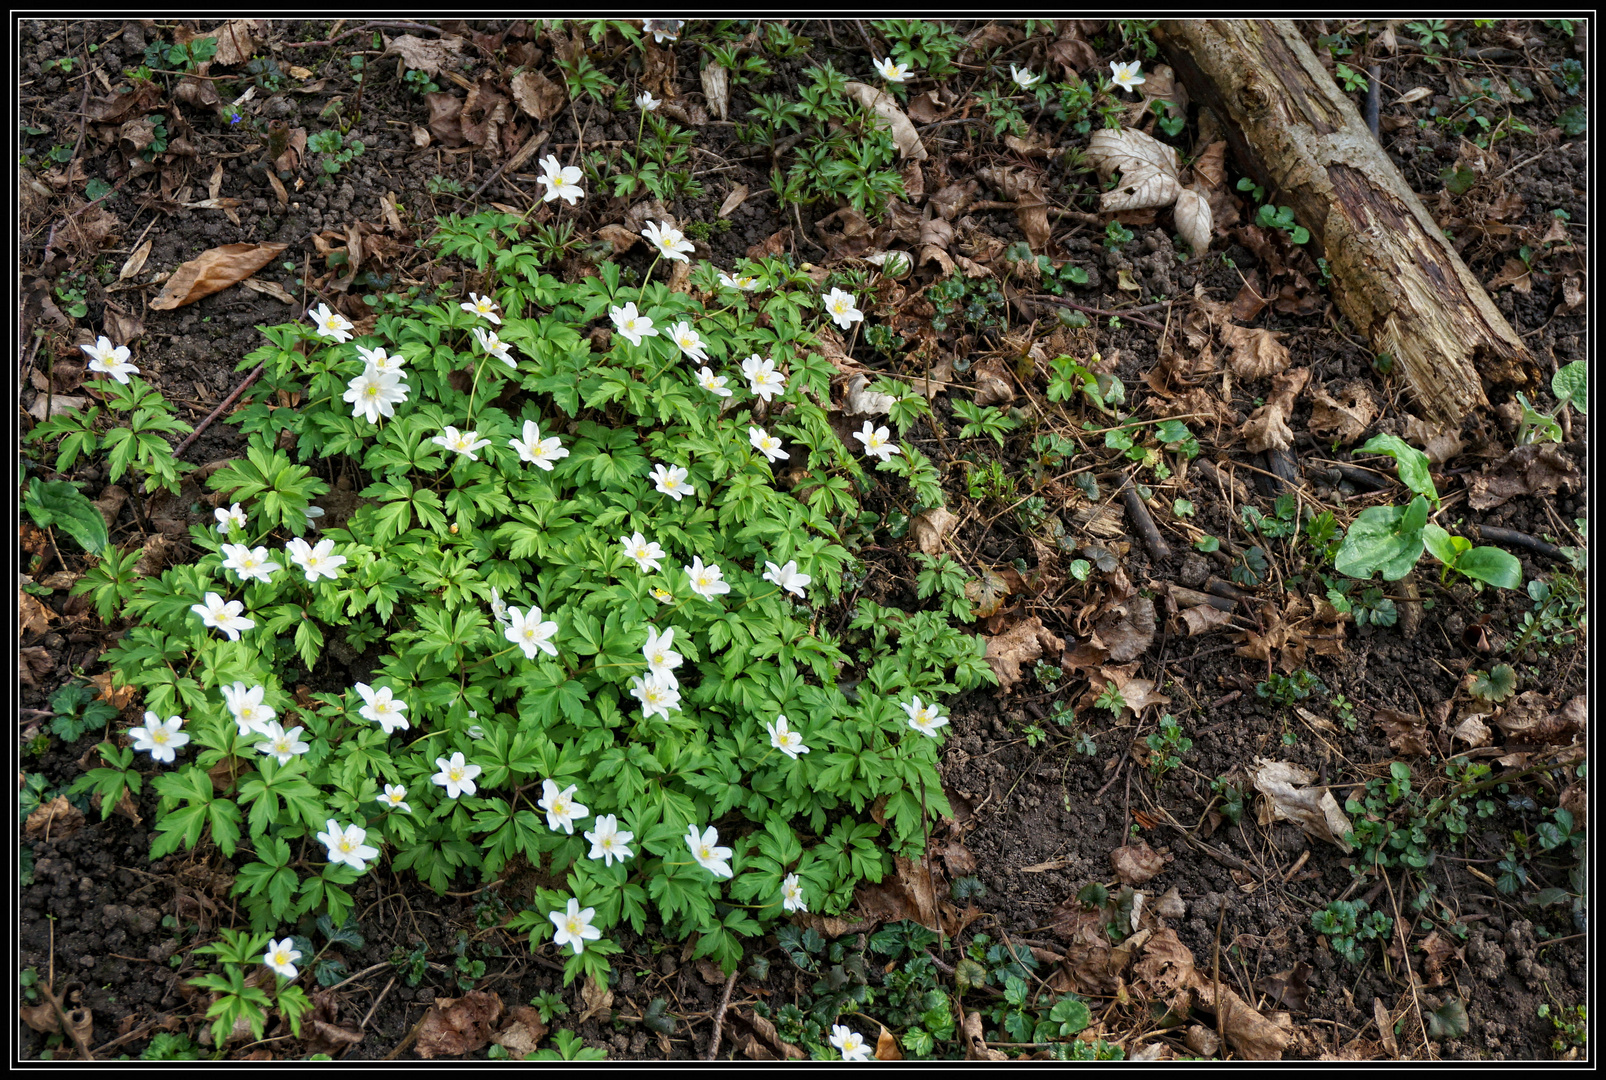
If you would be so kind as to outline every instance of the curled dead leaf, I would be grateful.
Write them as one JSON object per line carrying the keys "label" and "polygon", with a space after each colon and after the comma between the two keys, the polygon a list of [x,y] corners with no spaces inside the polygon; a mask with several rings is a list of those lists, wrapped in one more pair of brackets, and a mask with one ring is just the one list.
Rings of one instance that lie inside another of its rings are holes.
{"label": "curled dead leaf", "polygon": [[1155,609],[1152,599],[1139,595],[1134,595],[1110,607],[1094,624],[1092,638],[1094,644],[1107,650],[1110,659],[1120,663],[1131,660],[1145,652],[1153,642],[1155,631]]}
{"label": "curled dead leaf", "polygon": [[520,109],[528,115],[543,123],[547,122],[561,110],[566,100],[564,88],[535,69],[528,69],[512,80],[511,89],[514,100]]}
{"label": "curled dead leaf", "polygon": [[1110,852],[1110,860],[1116,879],[1127,885],[1143,884],[1159,874],[1165,867],[1166,859],[1141,840],[1134,844],[1123,846]]}
{"label": "curled dead leaf", "polygon": [[1420,717],[1392,709],[1383,708],[1375,713],[1374,720],[1384,730],[1390,746],[1403,754],[1414,756],[1424,756],[1430,752],[1425,724]]}
{"label": "curled dead leaf", "polygon": [[1212,236],[1212,211],[1204,195],[1194,188],[1183,188],[1177,196],[1174,213],[1178,233],[1197,255],[1208,250]]}
{"label": "curled dead leaf", "polygon": [[1175,149],[1136,129],[1125,128],[1118,130],[1102,129],[1094,134],[1085,153],[1086,159],[1106,181],[1116,172],[1121,172],[1121,182],[1101,196],[1100,210],[1109,212],[1167,206],[1176,201],[1182,189],[1178,179],[1180,169]]}
{"label": "curled dead leaf", "polygon": [[1285,820],[1294,823],[1310,836],[1336,845],[1347,854],[1353,849],[1345,837],[1352,830],[1352,825],[1329,790],[1324,787],[1310,786],[1315,779],[1315,775],[1302,767],[1289,763],[1256,758],[1257,767],[1251,776],[1254,786],[1264,797],[1263,808],[1270,809],[1268,820]]}
{"label": "curled dead leaf", "polygon": [[28,816],[24,828],[25,834],[31,838],[49,837],[55,839],[66,838],[82,828],[85,822],[85,814],[71,805],[65,797],[59,795],[47,803],[43,803]]}
{"label": "curled dead leaf", "polygon": [[457,69],[463,59],[464,38],[448,35],[433,39],[425,39],[409,34],[404,34],[390,40],[382,58],[394,55],[400,57],[407,68],[421,71],[432,77],[439,75],[443,68]]}
{"label": "curled dead leaf", "polygon": [[728,113],[730,97],[729,82],[729,69],[716,62],[711,62],[700,72],[700,80],[709,109],[713,115],[722,121],[728,119]]}
{"label": "curled dead leaf", "polygon": [[288,247],[283,243],[264,243],[260,244],[231,244],[211,249],[183,264],[171,275],[159,296],[149,304],[155,310],[171,310],[188,305],[248,278],[270,262]]}
{"label": "curled dead leaf", "polygon": [[746,200],[749,194],[749,187],[744,184],[739,184],[732,189],[722,203],[717,216],[721,218],[727,217]]}
{"label": "curled dead leaf", "polygon": [[1515,497],[1523,495],[1552,495],[1561,490],[1576,491],[1580,483],[1579,470],[1570,457],[1555,444],[1531,444],[1517,447],[1479,475],[1469,479],[1467,504],[1477,510],[1492,509]]}
{"label": "curled dead leaf", "polygon": [[482,991],[471,991],[457,999],[437,998],[421,1020],[416,1050],[420,1057],[428,1059],[438,1057],[459,1057],[478,1050],[489,1043],[502,1013],[502,1004],[498,995]]}
{"label": "curled dead leaf", "polygon": [[1314,405],[1308,427],[1312,433],[1333,439],[1342,444],[1348,445],[1361,437],[1376,417],[1378,409],[1370,388],[1361,380],[1351,380],[1333,385],[1336,396],[1318,381],[1313,385],[1310,395]]}
{"label": "curled dead leaf", "polygon": [[1245,379],[1256,379],[1276,374],[1286,369],[1290,361],[1289,352],[1281,343],[1282,332],[1241,327],[1229,321],[1223,321],[1219,327],[1222,343],[1232,350],[1228,363],[1235,375]]}
{"label": "curled dead leaf", "polygon": [[1187,627],[1188,637],[1196,636],[1229,625],[1232,616],[1230,611],[1221,610],[1206,603],[1184,609],[1180,613]]}
{"label": "curled dead leaf", "polygon": [[919,550],[928,555],[934,555],[942,550],[944,540],[958,522],[958,517],[943,507],[934,507],[921,512],[915,516],[911,523],[910,532]]}

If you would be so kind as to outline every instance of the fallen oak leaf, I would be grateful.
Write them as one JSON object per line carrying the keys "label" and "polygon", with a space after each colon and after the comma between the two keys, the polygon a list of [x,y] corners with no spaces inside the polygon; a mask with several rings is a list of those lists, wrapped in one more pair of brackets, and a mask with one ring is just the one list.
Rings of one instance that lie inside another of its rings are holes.
{"label": "fallen oak leaf", "polygon": [[1064,641],[1047,629],[1039,617],[1034,616],[1004,633],[987,639],[985,658],[996,676],[1000,690],[1007,692],[1022,678],[1021,664],[1033,662],[1045,655],[1056,656],[1064,649]]}
{"label": "fallen oak leaf", "polygon": [[1293,443],[1293,435],[1288,422],[1292,412],[1295,399],[1309,378],[1310,368],[1301,367],[1290,370],[1275,377],[1273,390],[1263,406],[1255,410],[1240,429],[1248,449],[1253,452],[1262,452],[1270,449],[1289,450]]}

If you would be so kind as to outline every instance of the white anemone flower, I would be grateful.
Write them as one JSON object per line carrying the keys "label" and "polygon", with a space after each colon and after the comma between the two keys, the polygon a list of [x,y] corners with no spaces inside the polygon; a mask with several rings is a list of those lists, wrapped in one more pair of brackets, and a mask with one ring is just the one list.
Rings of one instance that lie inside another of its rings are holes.
{"label": "white anemone flower", "polygon": [[497,312],[499,306],[490,295],[483,296],[470,292],[470,301],[460,303],[461,310],[487,319],[500,326],[501,320]]}
{"label": "white anemone flower", "polygon": [[700,386],[706,391],[718,397],[725,398],[731,397],[733,393],[726,385],[728,377],[715,374],[709,367],[705,366],[698,372],[697,380]]}
{"label": "white anemone flower", "polygon": [[689,322],[681,321],[672,325],[669,329],[671,339],[685,356],[696,361],[706,363],[707,357],[704,344],[698,332]]}
{"label": "white anemone flower", "polygon": [[321,539],[316,546],[309,545],[303,538],[293,538],[285,545],[292,561],[303,569],[307,581],[314,584],[320,576],[335,580],[339,575],[339,568],[347,562],[347,557],[334,553],[334,539]]}
{"label": "white anemone flower", "polygon": [[850,329],[853,323],[862,321],[863,313],[857,308],[855,295],[834,287],[824,298],[825,309],[837,326],[844,330]]}
{"label": "white anemone flower", "polygon": [[732,848],[717,846],[718,833],[716,828],[711,825],[700,834],[695,824],[690,824],[685,839],[694,859],[703,867],[719,878],[729,878],[734,875],[728,861],[733,854]]}
{"label": "white anemone flower", "polygon": [[275,719],[257,729],[266,741],[255,744],[255,750],[265,755],[275,757],[281,766],[287,764],[292,758],[305,753],[310,749],[310,745],[298,739],[305,727],[299,726],[286,730]]}
{"label": "white anemone flower", "polygon": [[479,461],[476,451],[491,444],[491,439],[478,439],[478,431],[472,430],[460,432],[453,426],[448,425],[443,428],[442,434],[433,437],[430,441],[446,449],[465,456],[472,461]]}
{"label": "white anemone flower", "polygon": [[129,374],[139,374],[139,369],[130,362],[131,350],[125,346],[114,346],[108,338],[102,334],[93,345],[84,344],[79,346],[89,357],[89,370],[110,376],[120,383],[125,385],[130,382]]}
{"label": "white anemone flower", "polygon": [[611,866],[615,858],[622,862],[630,858],[633,853],[627,845],[634,837],[633,833],[619,829],[617,817],[611,814],[598,816],[595,821],[595,831],[588,831],[583,833],[584,838],[593,844],[588,856],[592,859],[603,859],[606,866]]}
{"label": "white anemone flower", "polygon": [[383,346],[369,349],[357,344],[357,351],[365,361],[365,369],[375,372],[395,374],[402,378],[407,377],[404,370],[405,358],[399,355],[389,355]]}
{"label": "white anemone flower", "polygon": [[555,926],[554,943],[559,947],[572,946],[576,956],[583,952],[586,940],[599,940],[602,935],[601,929],[591,925],[596,911],[590,907],[581,909],[577,899],[569,898],[566,911],[551,911],[548,916]]}
{"label": "white anemone flower", "polygon": [[589,815],[588,808],[574,800],[577,785],[571,785],[561,791],[552,780],[546,778],[543,782],[543,796],[536,805],[546,812],[548,827],[553,832],[561,828],[566,834],[573,835],[574,821]]}
{"label": "white anemone flower", "polygon": [[719,281],[722,287],[736,289],[742,291],[752,291],[757,288],[759,281],[756,275],[742,274],[732,275],[722,272],[719,275]]}
{"label": "white anemone flower", "polygon": [[808,912],[799,877],[795,872],[787,875],[783,881],[782,890],[782,901],[784,909],[789,912]]}
{"label": "white anemone flower", "polygon": [[639,313],[634,302],[628,302],[622,307],[610,307],[610,317],[619,333],[634,345],[641,346],[643,337],[659,337],[659,331],[655,328],[651,319]]}
{"label": "white anemone flower", "polygon": [[689,261],[687,255],[694,250],[694,244],[686,239],[681,231],[665,222],[647,224],[641,234],[659,253],[662,257],[674,261]]}
{"label": "white anemone flower", "polygon": [[462,795],[474,795],[477,789],[474,779],[483,771],[480,766],[467,763],[461,751],[453,753],[451,757],[438,757],[435,762],[440,772],[431,776],[432,782],[446,789],[447,797],[455,799]]}
{"label": "white anemone flower", "polygon": [[267,951],[263,958],[263,964],[285,979],[296,979],[298,972],[294,962],[302,958],[302,953],[293,947],[293,938],[288,937],[280,940],[270,939]]}
{"label": "white anemone flower", "polygon": [[897,64],[889,57],[874,62],[875,69],[886,82],[900,84],[906,81],[911,73],[911,66],[906,64]]}
{"label": "white anemone flower", "polygon": [[327,847],[329,862],[347,864],[359,873],[365,872],[367,860],[375,858],[380,854],[379,849],[363,844],[368,832],[355,823],[343,828],[333,819],[328,819],[325,832],[317,834],[316,839]]}
{"label": "white anemone flower", "polygon": [[401,785],[386,784],[383,793],[375,798],[386,810],[398,810],[405,813],[412,813],[410,804],[405,801],[406,795],[406,788]]}
{"label": "white anemone flower", "polygon": [[488,331],[480,327],[473,327],[473,334],[476,340],[485,351],[503,362],[511,369],[517,370],[517,363],[511,355],[508,346],[500,340],[495,331]]}
{"label": "white anemone flower", "polygon": [[889,428],[884,425],[878,428],[874,428],[871,421],[866,420],[862,431],[853,432],[853,436],[864,444],[867,455],[876,457],[883,462],[888,461],[893,454],[901,454],[901,449],[891,440]]}
{"label": "white anemone flower", "polygon": [[405,403],[409,390],[400,372],[380,371],[369,365],[362,374],[348,381],[348,388],[341,397],[352,405],[352,417],[364,416],[370,423],[377,424],[380,417],[394,417],[394,405]]}
{"label": "white anemone flower", "polygon": [[804,744],[803,736],[800,732],[790,729],[787,717],[783,714],[779,714],[775,723],[766,722],[766,727],[769,733],[772,747],[782,752],[794,760],[801,754],[810,753],[810,748]]}
{"label": "white anemone flower", "polygon": [[693,565],[683,567],[689,577],[691,591],[711,602],[716,595],[728,594],[731,590],[730,584],[723,580],[721,568],[716,565],[710,564],[705,566],[699,556],[694,556]]}
{"label": "white anemone flower", "polygon": [[522,430],[522,439],[516,438],[509,440],[509,446],[517,452],[522,461],[535,465],[545,471],[553,471],[553,462],[569,456],[570,451],[562,446],[558,436],[541,439],[538,424],[533,421],[525,420]]}
{"label": "white anemone flower", "polygon": [[678,503],[692,487],[687,481],[689,470],[679,466],[667,466],[658,462],[648,477],[654,481],[656,490],[671,497]]}
{"label": "white anemone flower", "polygon": [[831,1044],[839,1049],[842,1055],[842,1060],[856,1062],[870,1060],[871,1048],[862,1036],[843,1025],[832,1025]]}
{"label": "white anemone flower", "polygon": [[1044,76],[1033,73],[1029,68],[1023,69],[1011,63],[1010,67],[1012,80],[1022,89],[1030,89],[1043,80]]}
{"label": "white anemone flower", "polygon": [[765,430],[759,427],[750,425],[749,430],[750,442],[754,449],[763,454],[769,462],[773,463],[779,459],[789,459],[790,455],[782,448],[784,444],[779,438],[768,434]]}
{"label": "white anemone flower", "polygon": [[922,734],[934,738],[938,737],[938,729],[949,724],[949,720],[941,715],[939,706],[934,703],[923,703],[920,697],[914,696],[910,702],[901,704],[901,708],[908,714],[910,726]]}
{"label": "white anemone flower", "polygon": [[1146,78],[1141,73],[1141,61],[1135,61],[1124,63],[1112,61],[1110,65],[1112,72],[1112,83],[1127,91],[1134,90],[1137,86],[1146,82]]}
{"label": "white anemone flower", "polygon": [[342,316],[330,310],[327,305],[321,303],[317,308],[309,312],[314,321],[316,333],[320,336],[332,338],[340,344],[352,339],[353,324]]}
{"label": "white anemone flower", "polygon": [[216,527],[219,533],[227,535],[232,528],[246,529],[248,523],[247,516],[240,503],[235,502],[227,510],[219,506],[214,512],[214,517],[218,523]]}
{"label": "white anemone flower", "polygon": [[655,627],[648,625],[648,637],[643,647],[643,655],[648,665],[649,674],[666,687],[678,690],[678,680],[673,672],[683,661],[682,655],[673,650],[674,628],[670,628],[660,634]]}
{"label": "white anemone flower", "polygon": [[180,730],[184,722],[179,716],[173,716],[161,722],[154,712],[146,711],[143,726],[131,728],[128,733],[134,739],[133,750],[149,752],[154,762],[171,763],[175,761],[176,751],[190,741],[190,737]]}
{"label": "white anemone flower", "polygon": [[656,541],[649,542],[639,531],[628,537],[621,537],[619,541],[624,549],[626,556],[633,560],[642,572],[659,572],[662,568],[661,560],[666,557],[665,553]]}
{"label": "white anemone flower", "polygon": [[203,604],[192,605],[190,610],[200,616],[205,626],[223,631],[231,641],[239,641],[241,632],[254,628],[256,624],[252,619],[243,616],[244,604],[240,601],[224,601],[218,593],[208,591],[205,595]]}
{"label": "white anemone flower", "polygon": [[548,155],[540,161],[543,172],[536,180],[547,188],[543,201],[550,202],[560,197],[572,206],[585,194],[580,185],[582,170],[576,166],[562,166],[554,155]]}
{"label": "white anemone flower", "polygon": [[282,568],[270,557],[268,549],[264,546],[253,548],[243,544],[225,544],[221,545],[221,552],[226,556],[220,567],[233,572],[241,581],[256,580],[265,583],[270,582],[273,574]]}
{"label": "white anemone flower", "polygon": [[661,100],[654,97],[649,91],[644,90],[634,98],[635,105],[644,112],[649,112],[654,111],[662,104]]}
{"label": "white anemone flower", "polygon": [[555,644],[551,641],[559,628],[555,621],[543,620],[543,611],[538,607],[530,607],[528,615],[521,615],[519,608],[509,606],[508,611],[510,623],[504,631],[505,638],[520,647],[527,659],[534,659],[538,651],[544,651],[550,656],[558,656]]}
{"label": "white anemone flower", "polygon": [[655,714],[662,715],[667,721],[670,710],[679,711],[679,690],[666,685],[650,672],[646,677],[632,676],[630,694],[638,700],[642,706],[644,719],[649,719]]}
{"label": "white anemone flower", "polygon": [[796,561],[792,560],[780,567],[773,562],[766,561],[766,571],[761,578],[802,599],[807,599],[804,590],[812,581],[811,575],[799,573]]}
{"label": "white anemone flower", "polygon": [[263,733],[267,724],[275,719],[277,711],[264,703],[265,687],[257,686],[248,688],[243,682],[237,681],[230,686],[221,687],[221,693],[232,718],[237,724],[239,737],[244,738],[253,733]]}
{"label": "white anemone flower", "polygon": [[751,392],[760,397],[767,403],[777,394],[784,393],[786,384],[785,376],[776,370],[773,360],[753,354],[742,362],[742,371],[749,380]]}
{"label": "white anemone flower", "polygon": [[390,687],[381,687],[376,690],[365,683],[359,682],[353,687],[366,703],[358,712],[362,717],[381,726],[387,736],[398,730],[408,730],[411,726],[403,714],[408,707],[406,703],[395,698]]}

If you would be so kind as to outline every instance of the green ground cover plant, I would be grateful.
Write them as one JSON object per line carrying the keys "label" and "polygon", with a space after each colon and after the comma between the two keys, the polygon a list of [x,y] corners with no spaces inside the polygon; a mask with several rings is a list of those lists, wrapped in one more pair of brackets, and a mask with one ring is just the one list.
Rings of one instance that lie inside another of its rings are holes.
{"label": "green ground cover plant", "polygon": [[[685,258],[691,244],[666,223],[645,230],[658,255],[644,279],[609,261],[578,283],[554,279],[509,214],[443,220],[437,246],[490,272],[489,291],[386,304],[367,335],[320,304],[304,322],[262,328],[268,342],[239,363],[266,371],[233,420],[249,438],[245,454],[207,479],[222,500],[214,524],[191,527],[199,562],[131,580],[120,564],[88,585],[129,627],[108,659],[119,681],[143,690],[147,722],[129,734],[160,765],[153,859],[209,841],[240,863],[234,896],[249,924],[228,958],[233,963],[314,914],[341,926],[353,910],[352,885],[377,864],[412,873],[439,892],[463,874],[494,877],[519,860],[558,879],[507,925],[568,955],[566,975],[607,980],[612,928],[655,921],[733,971],[747,940],[794,911],[840,912],[860,880],[880,880],[893,853],[916,854],[931,817],[950,813],[936,769],[944,697],[992,680],[979,639],[948,624],[948,611],[891,612],[869,605],[842,638],[814,619],[855,561],[838,536],[874,480],[832,430],[825,413],[830,372],[809,331],[824,311],[844,326],[858,313],[849,295],[814,296],[777,264],[751,265],[736,277],[698,265],[689,295],[650,279],[657,262]],[[376,656],[370,682],[331,691],[293,692],[334,642]],[[315,533],[322,461],[357,474],[358,509]],[[139,783],[128,753],[107,742],[89,780],[112,801]],[[881,473],[910,475],[913,451],[869,424],[856,438]],[[229,983],[241,1017],[286,999]],[[793,488],[776,482],[781,462],[802,470]],[[847,668],[863,673],[849,695],[837,683]],[[280,392],[301,394],[301,409],[279,408]]]}

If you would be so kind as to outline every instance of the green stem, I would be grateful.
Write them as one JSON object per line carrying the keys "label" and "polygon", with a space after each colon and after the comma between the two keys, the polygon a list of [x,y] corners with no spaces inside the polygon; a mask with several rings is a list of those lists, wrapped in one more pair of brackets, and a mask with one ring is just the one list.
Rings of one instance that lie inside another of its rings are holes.
{"label": "green stem", "polygon": [[645,289],[650,282],[652,273],[658,263],[662,258],[661,250],[655,257],[644,277],[641,288],[638,294],[638,299],[636,302],[638,313],[640,313],[640,306],[644,301],[644,297]]}
{"label": "green stem", "polygon": [[473,381],[471,385],[471,391],[466,424],[471,426],[474,413],[474,401],[477,390],[477,384],[486,362],[491,356],[489,354],[482,358],[477,365]]}

